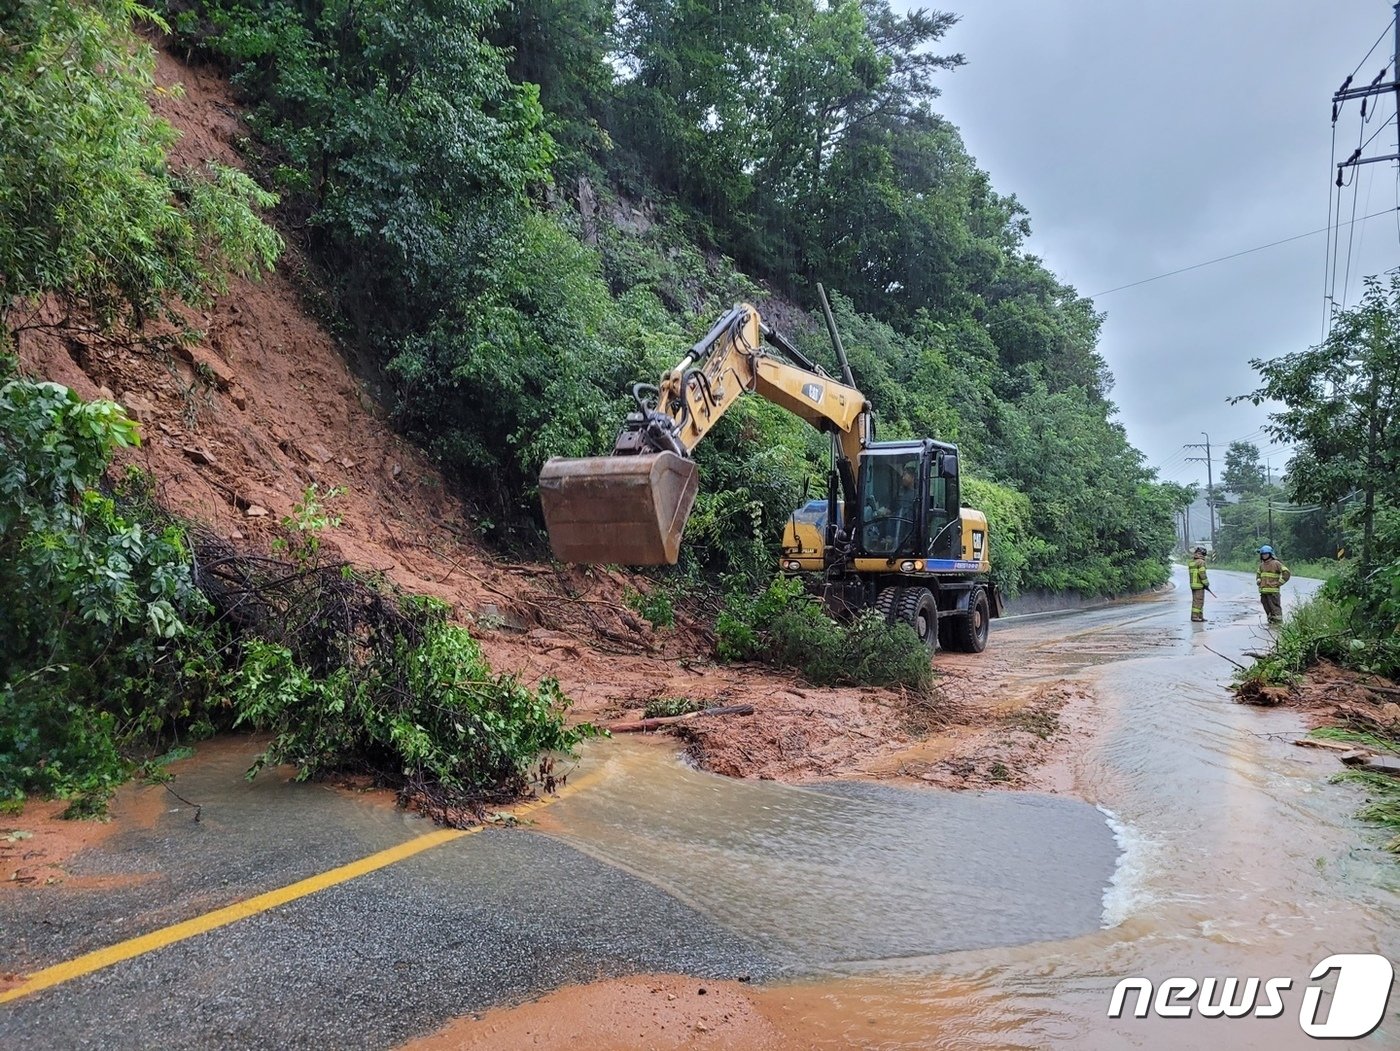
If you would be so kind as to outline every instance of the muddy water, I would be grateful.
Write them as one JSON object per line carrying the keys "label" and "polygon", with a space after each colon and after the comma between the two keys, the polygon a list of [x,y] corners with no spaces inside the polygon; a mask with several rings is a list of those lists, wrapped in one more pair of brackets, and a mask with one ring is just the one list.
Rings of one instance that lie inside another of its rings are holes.
{"label": "muddy water", "polygon": [[[651,748],[612,753],[607,793],[585,793],[556,809],[559,833],[584,849],[651,878],[760,940],[790,949],[809,977],[763,993],[791,1016],[819,1020],[833,1047],[1302,1047],[1310,1044],[1297,1023],[1303,988],[1315,963],[1333,952],[1375,952],[1400,958],[1400,869],[1352,814],[1363,798],[1355,787],[1327,785],[1336,758],[1289,744],[1304,729],[1297,714],[1238,707],[1224,690],[1235,659],[1267,642],[1250,577],[1217,572],[1210,624],[1187,624],[1185,593],[1069,617],[1002,624],[992,644],[1014,655],[1019,677],[1080,678],[1092,686],[1093,700],[1072,718],[1091,730],[1071,761],[1069,799],[1033,795],[801,789],[778,785],[717,783]],[[1108,1019],[1112,987],[1128,977],[1291,977],[1283,1015],[1277,1019]],[[1395,1003],[1367,1046],[1400,1047]]]}
{"label": "muddy water", "polygon": [[599,748],[602,774],[584,791],[553,806],[547,826],[578,848],[660,884],[677,896],[721,918],[804,971],[972,948],[1059,939],[1098,929],[1118,851],[1104,815],[1083,802],[1043,795],[986,792],[954,794],[855,783],[806,789],[771,781],[736,781],[691,769],[676,755],[672,742],[622,739]]}

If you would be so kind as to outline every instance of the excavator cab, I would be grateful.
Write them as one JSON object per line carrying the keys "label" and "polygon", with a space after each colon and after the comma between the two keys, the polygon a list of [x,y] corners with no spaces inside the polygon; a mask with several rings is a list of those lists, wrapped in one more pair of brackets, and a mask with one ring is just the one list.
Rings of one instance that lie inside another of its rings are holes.
{"label": "excavator cab", "polygon": [[858,555],[890,559],[957,558],[961,540],[957,526],[959,518],[957,448],[933,441],[877,443],[861,455],[859,474],[860,523],[856,534]]}

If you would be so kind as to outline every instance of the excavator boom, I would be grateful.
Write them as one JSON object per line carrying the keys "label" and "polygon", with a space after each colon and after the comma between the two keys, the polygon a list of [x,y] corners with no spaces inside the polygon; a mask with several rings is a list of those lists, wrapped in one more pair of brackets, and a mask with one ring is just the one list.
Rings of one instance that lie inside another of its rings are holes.
{"label": "excavator boom", "polygon": [[[854,461],[861,447],[860,422],[867,407],[862,393],[837,381],[764,326],[756,309],[743,303],[731,309],[656,387],[639,384],[632,389],[639,410],[630,414],[611,455],[579,459],[553,458],[544,465],[539,481],[541,504],[554,557],[564,562],[639,565],[673,564],[677,561],[681,538],[698,490],[698,469],[689,454],[741,395],[751,390],[838,437],[843,455]],[[786,361],[767,355],[761,346],[766,337],[792,361]]]}

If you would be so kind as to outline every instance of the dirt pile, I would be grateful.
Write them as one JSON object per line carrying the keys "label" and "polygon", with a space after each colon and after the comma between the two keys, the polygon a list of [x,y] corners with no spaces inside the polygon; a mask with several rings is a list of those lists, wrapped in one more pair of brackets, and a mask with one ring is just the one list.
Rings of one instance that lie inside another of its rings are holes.
{"label": "dirt pile", "polygon": [[[144,444],[121,459],[147,469],[164,505],[248,549],[264,549],[309,484],[345,488],[327,509],[342,521],[324,540],[326,553],[378,572],[407,590],[439,597],[473,628],[493,666],[531,680],[553,675],[575,701],[580,718],[603,719],[624,717],[656,698],[681,697],[713,704],[752,703],[758,714],[689,728],[691,754],[706,767],[735,776],[799,778],[866,770],[954,718],[949,710],[921,711],[897,690],[815,689],[768,667],[716,665],[706,624],[679,609],[675,629],[654,630],[626,604],[629,591],[647,591],[646,579],[607,569],[507,562],[476,539],[469,512],[423,455],[393,432],[370,392],[347,365],[336,342],[305,308],[294,245],[275,272],[259,282],[238,281],[213,307],[189,318],[204,338],[175,356],[49,329],[23,333],[20,358],[27,372],[68,385],[85,398],[113,398],[141,422]],[[242,163],[235,144],[247,134],[236,103],[222,79],[161,53],[156,77],[162,86],[183,85],[181,94],[161,93],[152,104],[181,134],[171,159],[178,166]],[[956,719],[962,726],[999,718],[964,702]],[[974,675],[995,676],[995,666],[985,665]]]}
{"label": "dirt pile", "polygon": [[1400,739],[1400,686],[1383,677],[1352,671],[1329,661],[1322,661],[1309,669],[1298,684],[1290,686],[1270,686],[1251,681],[1242,684],[1235,689],[1237,699],[1243,703],[1264,707],[1284,706],[1306,710],[1314,726],[1341,726],[1358,731]]}

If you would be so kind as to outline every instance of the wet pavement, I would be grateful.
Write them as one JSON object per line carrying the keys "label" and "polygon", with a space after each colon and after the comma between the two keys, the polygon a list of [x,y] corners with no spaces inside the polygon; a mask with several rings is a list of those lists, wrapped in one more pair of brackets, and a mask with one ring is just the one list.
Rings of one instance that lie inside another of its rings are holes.
{"label": "wet pavement", "polygon": [[[593,750],[591,782],[540,813],[538,828],[487,830],[269,911],[0,1007],[0,1047],[389,1047],[455,1017],[572,982],[654,970],[797,984],[822,1001],[834,1046],[1061,1047],[1304,1047],[1295,1014],[1276,1020],[1105,1019],[1108,994],[1120,976],[1297,975],[1331,951],[1400,953],[1400,877],[1375,835],[1352,818],[1359,792],[1325,783],[1336,759],[1288,744],[1303,728],[1297,713],[1238,707],[1224,690],[1233,668],[1211,650],[1236,658],[1268,641],[1248,576],[1217,572],[1209,625],[1186,624],[1186,592],[1065,616],[1002,622],[992,644],[1015,655],[1018,679],[1072,677],[1093,685],[1093,701],[1076,717],[1090,728],[1072,758],[1072,796],[901,788],[846,782],[813,788],[726,780],[685,767],[664,742],[606,741]],[[250,754],[245,743],[195,763],[176,783],[181,794],[206,806],[197,825],[181,806],[73,861],[72,871],[109,882],[102,891],[60,887],[0,895],[0,968],[27,972],[244,898],[415,837],[431,827],[380,802],[267,774],[250,784],[240,776]],[[1400,1046],[1393,1010],[1367,1046]]]}

